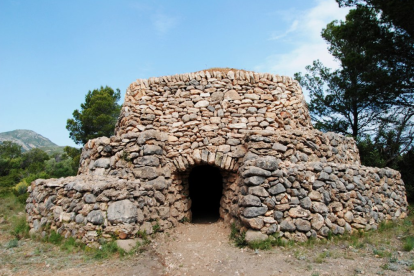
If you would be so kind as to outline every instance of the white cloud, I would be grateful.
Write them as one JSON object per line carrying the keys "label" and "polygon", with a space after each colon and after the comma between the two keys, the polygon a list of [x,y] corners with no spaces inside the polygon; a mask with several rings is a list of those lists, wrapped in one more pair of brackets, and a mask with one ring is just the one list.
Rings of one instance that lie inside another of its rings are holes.
{"label": "white cloud", "polygon": [[337,64],[327,50],[327,44],[321,36],[321,31],[329,23],[334,20],[343,20],[349,9],[339,8],[336,2],[331,0],[318,0],[316,6],[312,9],[300,12],[296,12],[294,17],[290,19],[289,28],[281,35],[273,35],[269,39],[276,40],[279,45],[283,43],[289,44],[288,51],[283,53],[274,53],[268,56],[265,61],[255,67],[256,71],[269,72],[281,75],[293,76],[295,72],[301,72],[305,71],[305,66],[312,64],[314,60],[319,59],[326,66],[332,68],[337,67]]}
{"label": "white cloud", "polygon": [[153,17],[152,19],[153,25],[158,33],[161,35],[165,34],[175,27],[178,23],[178,19],[175,17],[169,16],[163,13],[156,13]]}
{"label": "white cloud", "polygon": [[277,40],[281,38],[285,37],[290,33],[294,32],[298,28],[299,22],[299,20],[294,20],[289,29],[284,33],[280,35],[274,34],[271,36],[270,40]]}

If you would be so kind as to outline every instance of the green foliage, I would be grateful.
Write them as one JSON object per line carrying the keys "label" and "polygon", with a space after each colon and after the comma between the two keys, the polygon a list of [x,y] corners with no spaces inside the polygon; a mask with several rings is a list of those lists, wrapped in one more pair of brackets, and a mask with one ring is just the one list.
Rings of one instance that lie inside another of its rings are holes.
{"label": "green foliage", "polygon": [[1,196],[0,199],[1,204],[0,205],[0,214],[6,217],[6,218],[10,218],[14,216],[16,214],[20,212],[23,212],[25,207],[24,204],[20,203],[17,197],[12,193],[8,193]]}
{"label": "green foliage", "polygon": [[[43,150],[36,148],[21,154],[21,148],[19,145],[6,141],[0,145],[0,195],[4,196],[13,193],[18,197],[20,202],[24,203],[27,197],[26,191],[28,186],[33,181],[40,178],[47,179],[52,177],[56,178],[74,175],[76,175],[80,154],[80,150],[68,147],[67,153],[54,153],[50,156]],[[75,166],[72,156],[77,160],[77,164]]]}
{"label": "green foliage", "polygon": [[245,237],[246,233],[244,231],[240,232],[235,223],[232,223],[231,226],[230,240],[233,240],[235,245],[238,247],[244,247],[248,245],[246,239],[245,241]]}
{"label": "green foliage", "polygon": [[181,223],[185,223],[190,222],[189,218],[188,217],[184,217],[178,221]]}
{"label": "green foliage", "polygon": [[384,100],[400,106],[413,107],[413,81],[414,73],[412,69],[414,65],[414,57],[413,53],[414,45],[414,24],[411,18],[412,12],[414,8],[414,3],[410,1],[368,0],[364,1],[358,0],[336,0],[342,5],[352,6],[356,9],[349,11],[356,15],[352,18],[357,18],[363,28],[360,28],[362,33],[360,36],[355,30],[343,34],[343,39],[347,42],[352,42],[359,46],[361,51],[370,53],[374,58],[371,62],[381,69],[385,71],[388,77],[384,78],[375,71],[361,79],[376,89],[378,97]]}
{"label": "green foliage", "polygon": [[28,197],[27,191],[28,185],[26,181],[24,180],[20,182],[12,189],[13,193],[17,198],[20,203],[25,204]]}
{"label": "green foliage", "polygon": [[382,232],[390,231],[391,229],[395,228],[397,224],[395,223],[397,222],[387,221],[382,221],[378,226],[378,227],[377,231]]}
{"label": "green foliage", "polygon": [[131,159],[129,157],[129,153],[127,151],[123,151],[122,155],[122,159],[127,162],[131,162]]}
{"label": "green foliage", "polygon": [[323,263],[325,259],[331,256],[331,253],[327,250],[323,252],[319,254],[318,254],[314,260],[315,262],[321,264],[319,263]]}
{"label": "green foliage", "polygon": [[16,239],[12,239],[14,240],[10,240],[6,246],[6,248],[11,248],[18,247],[18,240]]}
{"label": "green foliage", "polygon": [[91,254],[94,259],[102,260],[100,259],[106,259],[115,254],[118,254],[122,256],[126,255],[126,252],[122,249],[118,247],[115,241],[110,241],[112,242],[107,242],[101,245],[100,248],[91,250],[90,251]]}
{"label": "green foliage", "polygon": [[136,233],[136,237],[143,239],[145,241],[149,241],[147,233],[144,231],[139,231]]}
{"label": "green foliage", "polygon": [[0,177],[2,176],[6,176],[11,173],[10,172],[11,170],[19,168],[20,166],[21,159],[20,158],[22,154],[21,152],[22,150],[20,145],[13,143],[9,141],[5,141],[2,143],[0,143]]}
{"label": "green foliage", "polygon": [[269,238],[265,239],[267,240],[259,241],[253,241],[248,244],[250,248],[254,249],[265,250],[269,250],[274,246],[276,245],[275,240],[273,240]]}
{"label": "green foliage", "polygon": [[15,192],[16,190],[17,195],[21,195],[26,193],[27,191],[28,185],[26,181],[24,180],[20,182],[14,187]]}
{"label": "green foliage", "polygon": [[49,155],[41,149],[35,148],[27,152],[22,155],[22,159],[21,168],[24,169],[29,169],[29,171],[34,173],[42,171],[44,168],[44,164],[43,166],[44,161],[48,160],[49,159]]}
{"label": "green foliage", "polygon": [[152,230],[153,228],[153,233],[156,233],[160,231],[161,229],[161,228],[158,222],[154,225],[153,224]]}
{"label": "green foliage", "polygon": [[361,27],[360,16],[375,17],[375,14],[357,14],[352,10],[347,16],[345,22],[331,22],[322,32],[322,36],[329,44],[329,52],[340,62],[340,68],[333,71],[318,61],[314,61],[313,66],[306,66],[308,73],[303,76],[299,73],[294,75],[302,86],[309,90],[311,100],[309,106],[312,119],[316,122],[315,126],[324,131],[333,131],[358,137],[368,131],[374,125],[379,123],[378,119],[387,106],[378,96],[376,90],[368,83],[361,80],[368,74],[375,74],[384,79],[388,76],[382,68],[378,68],[373,60],[375,60],[371,53],[362,51],[356,40],[346,41],[347,34],[353,33],[355,40],[367,35]]}
{"label": "green foliage", "polygon": [[23,216],[19,216],[15,217],[12,218],[11,234],[17,238],[15,239],[20,239],[25,238],[29,236],[29,232],[30,228],[26,220],[26,218],[23,214]]}
{"label": "green foliage", "polygon": [[72,147],[66,146],[64,149],[64,151],[68,156],[72,158],[72,160],[71,164],[73,172],[76,174],[78,170],[80,161],[80,157],[82,150],[83,149],[79,149]]}
{"label": "green foliage", "polygon": [[339,63],[339,67],[336,71],[325,67],[318,60],[306,68],[307,74],[296,73],[295,77],[305,89],[309,91],[311,99],[309,109],[316,128],[325,131],[333,131],[351,135],[356,138],[363,166],[388,167],[399,170],[405,183],[409,202],[414,201],[413,149],[414,135],[414,69],[414,24],[411,15],[414,8],[414,1],[362,0],[336,0],[340,5],[353,7],[348,14],[345,21],[332,21],[322,32],[322,37],[327,41],[329,50]]}
{"label": "green foliage", "polygon": [[403,250],[405,251],[409,251],[413,250],[414,246],[414,236],[409,236],[405,238],[403,246]]}
{"label": "green foliage", "polygon": [[356,142],[358,147],[362,165],[376,167],[383,167],[385,166],[385,162],[376,144],[374,144],[369,135],[366,135],[364,139],[360,138],[358,138]]}
{"label": "green foliage", "polygon": [[5,141],[1,143],[0,144],[0,156],[1,158],[5,158],[12,159],[20,157],[22,153],[22,149],[20,145],[17,144],[10,141]]}
{"label": "green foliage", "polygon": [[64,238],[60,234],[53,230],[52,230],[49,235],[50,236],[45,237],[45,241],[56,245],[60,245],[62,242]]}
{"label": "green foliage", "polygon": [[373,252],[374,256],[375,254],[376,256],[381,258],[386,257],[390,258],[392,256],[391,252],[388,251],[383,249],[374,249]]}
{"label": "green foliage", "polygon": [[45,161],[45,170],[48,175],[53,178],[57,178],[69,176],[76,175],[76,171],[74,171],[73,167],[72,160],[69,156],[67,158],[57,163],[55,158],[48,159],[50,160]]}
{"label": "green foliage", "polygon": [[106,136],[108,137],[112,135],[115,127],[116,122],[120,112],[120,105],[117,103],[120,98],[120,90],[117,88],[115,92],[111,87],[106,86],[92,91],[89,91],[85,97],[85,102],[81,104],[81,110],[75,110],[73,113],[73,119],[68,119],[66,127],[70,132],[70,138],[74,140],[78,144],[83,145],[89,140],[97,137]]}
{"label": "green foliage", "polygon": [[410,203],[414,202],[414,169],[413,171],[414,165],[414,147],[412,147],[409,151],[402,155],[401,159],[398,162],[397,167],[400,172],[405,185],[407,194],[407,198]]}
{"label": "green foliage", "polygon": [[67,238],[69,239],[64,240],[61,246],[61,249],[70,253],[78,252],[79,251],[84,249],[85,248],[85,244],[76,240],[75,238],[71,237]]}

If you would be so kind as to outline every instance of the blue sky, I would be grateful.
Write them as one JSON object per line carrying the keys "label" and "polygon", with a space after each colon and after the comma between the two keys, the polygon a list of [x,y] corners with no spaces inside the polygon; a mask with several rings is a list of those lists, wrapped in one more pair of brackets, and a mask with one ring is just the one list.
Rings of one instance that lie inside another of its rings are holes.
{"label": "blue sky", "polygon": [[292,76],[296,72],[304,72],[304,67],[319,58],[326,66],[335,67],[335,63],[326,49],[327,45],[320,36],[321,29],[333,20],[343,20],[348,10],[339,8],[334,0],[292,0],[288,1],[252,0],[170,1],[92,0],[0,0],[0,132],[22,129],[32,129],[57,144],[75,146],[66,129],[66,121],[75,109],[79,109],[87,92],[105,85],[121,90],[122,99],[128,85],[137,79],[191,72],[214,67],[229,67]]}

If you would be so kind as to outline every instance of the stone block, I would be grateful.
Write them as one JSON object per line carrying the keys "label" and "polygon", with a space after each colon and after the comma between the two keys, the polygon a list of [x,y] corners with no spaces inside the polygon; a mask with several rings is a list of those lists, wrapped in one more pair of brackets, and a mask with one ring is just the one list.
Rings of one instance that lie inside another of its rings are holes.
{"label": "stone block", "polygon": [[109,222],[112,223],[134,223],[136,222],[137,214],[137,208],[131,201],[127,200],[120,200],[122,201],[117,201],[110,204],[108,209],[107,212],[107,217]]}

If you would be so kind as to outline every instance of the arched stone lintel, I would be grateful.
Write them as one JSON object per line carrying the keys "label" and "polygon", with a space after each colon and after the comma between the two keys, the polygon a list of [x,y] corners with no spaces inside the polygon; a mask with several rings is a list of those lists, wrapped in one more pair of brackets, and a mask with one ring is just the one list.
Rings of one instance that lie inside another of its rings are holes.
{"label": "arched stone lintel", "polygon": [[193,151],[192,156],[188,155],[182,155],[175,157],[172,161],[175,166],[177,171],[182,172],[186,171],[195,165],[211,165],[222,169],[228,171],[236,172],[239,168],[238,159],[231,156],[231,155],[220,152],[211,152],[205,148],[201,150],[197,149]]}

